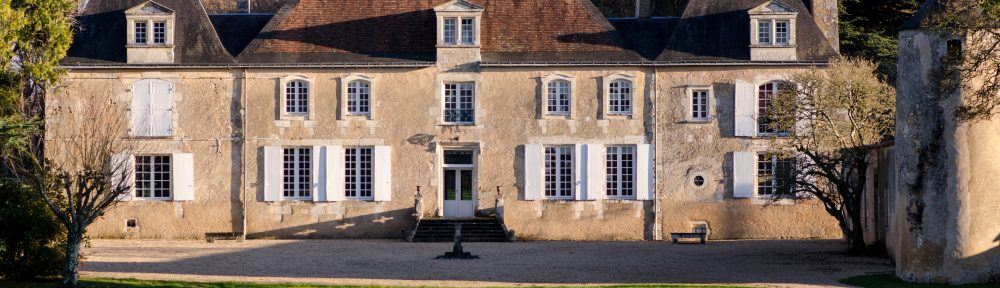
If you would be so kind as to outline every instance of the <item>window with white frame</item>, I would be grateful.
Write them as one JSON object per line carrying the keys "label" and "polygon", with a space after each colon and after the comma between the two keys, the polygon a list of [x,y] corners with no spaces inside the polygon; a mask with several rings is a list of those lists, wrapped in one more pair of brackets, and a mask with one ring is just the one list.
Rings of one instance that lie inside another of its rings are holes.
{"label": "window with white frame", "polygon": [[632,113],[633,95],[633,85],[632,81],[621,79],[612,81],[609,85],[609,89],[608,93],[609,97],[609,112],[613,115],[629,115]]}
{"label": "window with white frame", "polygon": [[461,18],[461,25],[460,29],[461,33],[461,44],[466,45],[471,45],[475,44],[475,32],[476,34],[475,25],[475,18]]}
{"label": "window with white frame", "polygon": [[354,199],[369,200],[373,199],[372,158],[373,160],[373,148],[369,147],[354,147],[345,149],[345,197],[348,199]]}
{"label": "window with white frame", "polygon": [[775,96],[780,90],[783,84],[778,81],[772,81],[759,86],[758,91],[757,107],[758,111],[757,122],[759,135],[783,135],[788,133],[780,130],[775,127],[774,120],[769,117],[772,102]]}
{"label": "window with white frame", "polygon": [[285,199],[295,199],[304,200],[311,199],[312,181],[312,152],[311,148],[297,147],[291,148],[283,148],[283,195]]}
{"label": "window with white frame", "polygon": [[771,44],[771,20],[759,20],[758,23],[757,35],[758,39],[758,43],[762,45]]}
{"label": "window with white frame", "polygon": [[153,44],[166,44],[166,22],[153,22]]}
{"label": "window with white frame", "polygon": [[347,89],[347,113],[353,115],[367,115],[370,113],[371,91],[371,86],[370,82],[362,80],[354,80],[349,82]]}
{"label": "window with white frame", "polygon": [[134,189],[136,198],[153,199],[167,199],[171,198],[171,157],[167,155],[157,155],[153,156],[135,156],[134,161]]}
{"label": "window with white frame", "polygon": [[457,44],[458,18],[454,17],[443,18],[443,42],[448,45],[453,45]]}
{"label": "window with white frame", "polygon": [[554,80],[547,83],[547,92],[546,109],[547,113],[553,115],[569,115],[571,110],[571,82],[566,80]]}
{"label": "window with white frame", "polygon": [[710,119],[709,104],[709,89],[692,89],[691,92],[691,119],[697,121],[705,121]]}
{"label": "window with white frame", "polygon": [[629,145],[606,146],[606,194],[609,199],[634,199],[636,195],[635,190],[635,146]]}
{"label": "window with white frame", "polygon": [[793,176],[795,163],[794,158],[789,158],[773,153],[759,153],[757,161],[757,196],[771,197],[780,196],[778,197],[790,196],[793,188]]}
{"label": "window with white frame", "polygon": [[470,124],[474,122],[475,118],[475,91],[475,83],[471,82],[464,82],[460,83],[444,83],[444,122],[454,124]]}
{"label": "window with white frame", "polygon": [[790,21],[775,21],[775,34],[774,36],[776,45],[789,45],[789,27]]}
{"label": "window with white frame", "polygon": [[765,19],[757,19],[757,45],[772,46],[789,46],[791,42],[791,21],[787,20]]}
{"label": "window with white frame", "polygon": [[137,45],[143,45],[147,44],[147,33],[148,31],[147,22],[134,22],[134,43]]}
{"label": "window with white frame", "polygon": [[131,132],[132,136],[141,137],[160,137],[171,136],[173,131],[173,117],[172,85],[165,81],[157,79],[145,79],[134,82],[132,86],[132,101],[130,105],[130,109],[132,120],[132,127]]}
{"label": "window with white frame", "polygon": [[285,113],[291,115],[307,115],[309,112],[309,96],[309,83],[303,80],[292,80],[285,83]]}
{"label": "window with white frame", "polygon": [[574,169],[573,165],[574,159],[574,146],[546,146],[544,149],[544,179],[545,187],[544,194],[546,198],[553,199],[573,199],[574,177]]}

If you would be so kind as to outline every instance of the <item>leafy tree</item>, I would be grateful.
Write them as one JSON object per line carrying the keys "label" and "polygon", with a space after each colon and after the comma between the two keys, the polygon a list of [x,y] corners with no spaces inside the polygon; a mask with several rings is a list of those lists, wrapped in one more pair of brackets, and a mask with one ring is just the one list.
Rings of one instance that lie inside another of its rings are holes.
{"label": "leafy tree", "polygon": [[952,0],[952,1],[933,1],[927,18],[923,24],[929,29],[947,37],[959,38],[963,40],[952,56],[946,58],[938,73],[938,94],[944,97],[957,90],[963,91],[964,100],[953,112],[958,122],[972,122],[990,119],[999,112],[1000,104],[1000,0]]}
{"label": "leafy tree", "polygon": [[6,231],[0,234],[0,277],[7,279],[30,279],[42,277],[49,277],[59,275],[64,257],[63,247],[65,240],[65,233],[61,226],[44,202],[39,199],[24,185],[10,179],[0,179],[0,231]]}
{"label": "leafy tree", "polygon": [[785,85],[773,100],[769,116],[778,131],[789,131],[787,137],[775,138],[773,144],[776,150],[796,155],[796,166],[780,177],[777,199],[797,199],[815,198],[822,203],[829,214],[838,220],[840,228],[845,236],[851,251],[862,251],[866,249],[862,221],[862,197],[870,159],[870,148],[893,138],[895,125],[895,90],[876,75],[876,64],[866,60],[839,58],[831,61],[826,69],[817,68],[791,77],[792,84]]}

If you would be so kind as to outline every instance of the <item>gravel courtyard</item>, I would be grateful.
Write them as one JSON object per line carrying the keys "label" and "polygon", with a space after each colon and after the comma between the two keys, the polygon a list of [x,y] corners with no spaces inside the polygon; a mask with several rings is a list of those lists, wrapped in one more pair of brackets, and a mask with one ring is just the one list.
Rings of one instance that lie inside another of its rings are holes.
{"label": "gravel courtyard", "polygon": [[297,282],[324,284],[434,286],[508,286],[529,284],[694,283],[734,284],[777,287],[844,286],[836,281],[844,277],[893,270],[888,260],[843,255],[841,242],[829,240],[718,241],[702,245],[675,245],[668,242],[557,242],[465,243],[465,249],[483,258],[476,260],[434,260],[435,256],[451,249],[451,243],[408,243],[391,240],[253,240],[244,242],[224,241],[209,243],[201,241],[119,240],[92,240],[91,247],[84,250],[85,260],[82,269],[84,276],[99,277],[199,281]]}

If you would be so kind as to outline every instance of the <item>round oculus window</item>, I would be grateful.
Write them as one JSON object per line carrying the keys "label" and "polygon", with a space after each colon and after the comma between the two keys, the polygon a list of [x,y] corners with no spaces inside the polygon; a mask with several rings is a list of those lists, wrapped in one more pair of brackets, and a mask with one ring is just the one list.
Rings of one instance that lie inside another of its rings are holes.
{"label": "round oculus window", "polygon": [[699,175],[700,176],[695,176],[693,180],[693,184],[698,187],[700,187],[704,185],[705,184],[705,180],[704,177]]}

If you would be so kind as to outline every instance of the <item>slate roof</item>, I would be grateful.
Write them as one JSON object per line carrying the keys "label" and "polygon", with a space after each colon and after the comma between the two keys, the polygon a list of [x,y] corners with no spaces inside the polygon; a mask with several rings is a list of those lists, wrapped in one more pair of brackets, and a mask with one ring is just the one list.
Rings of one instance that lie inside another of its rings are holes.
{"label": "slate roof", "polygon": [[[749,38],[750,22],[747,11],[772,0],[690,0],[684,14],[678,21],[665,48],[655,59],[663,62],[737,61],[750,60]],[[802,0],[782,0],[780,2],[798,11],[796,25],[797,61],[824,61],[838,54],[812,19],[811,12]]]}
{"label": "slate roof", "polygon": [[[187,65],[240,64],[270,64],[283,65],[345,63],[433,63],[436,56],[436,24],[433,8],[449,0],[268,0],[264,3],[286,3],[273,14],[238,14],[223,6],[224,0],[156,0],[160,4],[176,11],[175,64]],[[578,63],[617,63],[749,61],[749,19],[746,11],[770,0],[690,0],[681,17],[607,20],[590,0],[468,0],[484,7],[481,28],[482,58],[485,63],[551,62]],[[81,30],[77,33],[64,65],[125,65],[125,19],[123,11],[146,0],[90,0],[79,18]],[[813,21],[803,0],[780,0],[800,12],[797,24],[798,57],[800,61],[824,61],[837,54]],[[203,8],[202,1],[219,13],[211,15]]]}

